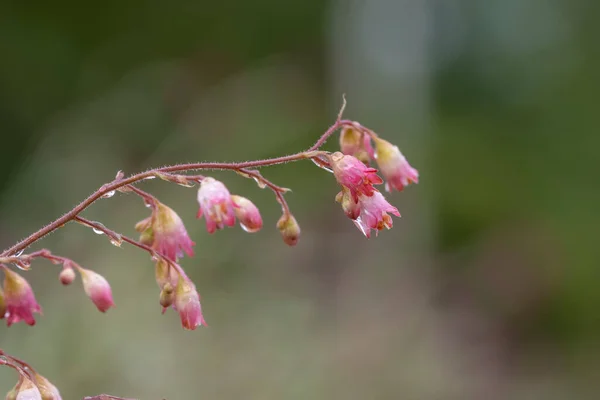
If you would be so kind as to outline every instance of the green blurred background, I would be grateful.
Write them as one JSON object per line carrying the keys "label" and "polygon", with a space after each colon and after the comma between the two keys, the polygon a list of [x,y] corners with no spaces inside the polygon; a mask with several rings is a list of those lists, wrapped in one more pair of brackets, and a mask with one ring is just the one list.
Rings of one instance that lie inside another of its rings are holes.
{"label": "green blurred background", "polygon": [[[387,197],[403,214],[392,229],[369,241],[362,237],[333,200],[337,190],[334,178],[307,162],[262,170],[265,176],[294,190],[287,197],[304,233],[296,248],[284,246],[274,225],[280,210],[270,193],[234,174],[215,173],[232,191],[251,198],[261,208],[266,228],[249,236],[236,227],[210,236],[196,218],[195,190],[153,181],[142,185],[180,213],[195,244],[197,255],[181,262],[200,289],[208,328],[184,332],[174,311],[161,316],[152,263],[146,254],[125,245],[121,250],[81,226],[71,224],[37,244],[102,273],[111,281],[117,307],[104,315],[96,311],[78,284],[64,288],[58,284],[56,267],[40,261],[27,276],[45,312],[34,329],[23,324],[1,329],[0,348],[30,362],[59,387],[66,400],[102,393],[146,399],[545,399],[596,399],[600,397],[600,248],[598,241],[600,186],[598,181],[600,54],[598,46],[600,3],[589,0],[405,0],[105,1],[100,4],[7,0],[0,3],[0,129],[2,140],[0,184],[0,244],[4,248],[60,215],[121,170],[129,173],[164,164],[204,160],[234,161],[284,155],[307,147],[333,122],[344,92],[349,100],[345,117],[359,121],[398,145],[421,174],[421,184]],[[128,235],[148,211],[135,196],[119,195],[95,203],[84,215]],[[7,391],[17,379],[8,368],[0,376],[0,390]],[[326,145],[334,151],[336,139]]]}

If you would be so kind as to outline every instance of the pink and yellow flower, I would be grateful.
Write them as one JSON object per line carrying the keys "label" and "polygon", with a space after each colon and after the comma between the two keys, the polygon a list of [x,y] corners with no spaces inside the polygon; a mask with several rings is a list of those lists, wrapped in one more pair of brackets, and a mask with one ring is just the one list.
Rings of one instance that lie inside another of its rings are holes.
{"label": "pink and yellow flower", "polygon": [[174,261],[183,256],[184,252],[189,256],[193,256],[193,247],[195,243],[189,238],[187,231],[181,219],[176,212],[169,207],[156,200],[155,200],[151,216],[139,222],[136,226],[136,230],[141,233],[140,241],[156,250],[162,255]]}
{"label": "pink and yellow flower", "polygon": [[372,229],[374,229],[376,234],[385,228],[390,229],[394,225],[390,214],[400,217],[400,214],[396,207],[392,206],[379,191],[375,191],[372,196],[361,195],[358,202],[359,210],[359,216],[353,220],[354,223],[361,232],[368,238],[370,238]]}
{"label": "pink and yellow flower", "polygon": [[404,187],[412,183],[418,183],[419,174],[417,170],[410,165],[403,154],[400,151],[398,147],[385,140],[380,138],[375,138],[376,149],[375,156],[377,164],[386,180],[385,188],[390,193],[394,188],[398,191],[402,191]]}
{"label": "pink and yellow flower", "polygon": [[229,192],[223,183],[212,178],[208,177],[202,180],[200,187],[198,191],[197,199],[200,207],[196,218],[204,216],[206,223],[206,228],[209,233],[213,233],[218,229],[222,229],[226,226],[233,226],[235,223],[235,216],[234,205]]}
{"label": "pink and yellow flower", "polygon": [[369,135],[351,127],[346,127],[341,131],[340,138],[340,149],[343,154],[350,155],[355,157],[367,165],[374,157],[374,150],[371,144],[371,139]]}
{"label": "pink and yellow flower", "polygon": [[203,317],[199,295],[193,283],[186,278],[180,277],[175,293],[175,300],[174,305],[179,314],[183,328],[189,330],[195,330],[199,325],[207,326],[206,322]]}
{"label": "pink and yellow flower", "polygon": [[234,212],[236,217],[239,221],[241,227],[247,232],[251,233],[259,231],[262,228],[263,224],[262,218],[258,209],[251,201],[246,198],[236,195],[230,195],[234,205]]}
{"label": "pink and yellow flower", "polygon": [[85,292],[95,305],[99,311],[104,312],[115,305],[113,300],[111,288],[107,280],[101,275],[93,271],[79,267],[78,269],[82,277],[83,286]]}
{"label": "pink and yellow flower", "polygon": [[289,213],[284,213],[278,221],[276,225],[281,234],[284,241],[287,245],[291,246],[295,246],[298,242],[301,231],[300,227],[297,221],[293,215]]}
{"label": "pink and yellow flower", "polygon": [[25,279],[15,272],[4,266],[4,300],[6,311],[5,317],[9,326],[22,320],[29,325],[35,325],[36,321],[33,315],[34,312],[41,314],[41,308],[37,302],[31,287]]}
{"label": "pink and yellow flower", "polygon": [[374,184],[380,184],[384,181],[376,174],[377,170],[369,167],[355,157],[343,154],[338,151],[329,156],[330,163],[334,174],[339,184],[347,188],[356,203],[358,200],[358,196],[362,194],[370,197],[375,191]]}

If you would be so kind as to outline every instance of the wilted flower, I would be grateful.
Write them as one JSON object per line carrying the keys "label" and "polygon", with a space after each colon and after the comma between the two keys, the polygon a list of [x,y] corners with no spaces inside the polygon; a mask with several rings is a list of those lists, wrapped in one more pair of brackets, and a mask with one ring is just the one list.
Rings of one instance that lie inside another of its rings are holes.
{"label": "wilted flower", "polygon": [[355,157],[364,163],[368,163],[374,156],[374,151],[371,144],[371,139],[369,135],[351,127],[345,127],[340,134],[340,148],[342,153],[346,155],[350,155]]}
{"label": "wilted flower", "polygon": [[234,205],[234,212],[236,217],[239,221],[241,228],[250,233],[256,232],[262,228],[263,222],[258,208],[248,199],[237,195],[230,195]]}
{"label": "wilted flower", "polygon": [[41,314],[41,308],[36,300],[32,289],[28,282],[22,277],[3,265],[4,273],[4,301],[7,313],[6,316],[8,326],[23,320],[29,325],[34,325],[36,321],[32,314],[35,312]]}
{"label": "wilted flower", "polygon": [[101,275],[93,271],[79,267],[78,269],[82,277],[83,286],[85,292],[92,301],[101,312],[106,312],[109,308],[114,307],[114,303],[111,288],[107,280]]}
{"label": "wilted flower", "polygon": [[400,151],[398,147],[385,140],[380,138],[375,138],[376,147],[376,151],[375,155],[376,161],[380,169],[386,180],[385,188],[389,193],[394,189],[402,191],[404,187],[412,183],[418,183],[419,176],[418,171],[409,164],[405,157]]}
{"label": "wilted flower", "polygon": [[278,221],[276,226],[281,233],[284,242],[290,246],[295,246],[298,242],[301,231],[300,227],[295,218],[292,214],[288,213],[284,213]]}
{"label": "wilted flower", "polygon": [[194,243],[189,237],[183,222],[176,212],[169,207],[155,199],[152,215],[136,224],[136,230],[141,233],[140,241],[145,244],[150,246],[156,250],[161,254],[175,261],[185,253],[189,256],[193,256],[193,251],[192,247]]}
{"label": "wilted flower", "polygon": [[226,226],[233,226],[235,223],[235,218],[234,205],[229,192],[223,183],[212,178],[208,177],[202,180],[198,193],[197,198],[199,205],[199,210],[196,218],[204,217],[206,220],[206,225],[208,233],[213,233],[218,229],[222,229]]}
{"label": "wilted flower", "polygon": [[371,229],[376,229],[376,235],[379,231],[385,228],[389,229],[394,225],[390,214],[400,217],[400,214],[396,207],[392,206],[379,191],[375,191],[372,196],[361,195],[359,198],[360,215],[353,221],[359,230],[369,239],[371,235]]}
{"label": "wilted flower", "polygon": [[356,203],[360,194],[371,196],[375,190],[373,184],[380,184],[384,181],[376,174],[377,170],[369,167],[353,156],[345,155],[339,152],[335,152],[330,157],[330,163],[336,178],[339,184],[348,188],[353,199]]}
{"label": "wilted flower", "polygon": [[180,315],[182,326],[188,330],[195,330],[198,325],[207,326],[202,314],[202,310],[199,298],[199,295],[193,283],[187,279],[180,277],[175,294],[175,307]]}

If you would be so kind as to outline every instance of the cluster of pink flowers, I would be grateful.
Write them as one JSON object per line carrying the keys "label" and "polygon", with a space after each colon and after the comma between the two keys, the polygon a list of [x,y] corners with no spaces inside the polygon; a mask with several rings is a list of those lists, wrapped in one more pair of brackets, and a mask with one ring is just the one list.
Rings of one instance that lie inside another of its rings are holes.
{"label": "cluster of pink flowers", "polygon": [[[207,325],[203,315],[198,290],[179,263],[184,256],[193,257],[194,245],[180,216],[172,209],[154,197],[133,185],[141,180],[156,177],[186,186],[198,183],[197,200],[199,206],[197,218],[204,218],[207,232],[211,234],[235,225],[237,221],[244,232],[253,233],[261,230],[263,222],[259,209],[249,199],[231,193],[223,183],[211,177],[172,174],[167,171],[218,168],[215,164],[202,166],[179,168],[166,167],[135,175],[124,182],[120,172],[110,187],[125,193],[136,192],[151,209],[150,215],[135,225],[139,240],[129,238],[110,230],[99,223],[87,220],[79,215],[80,209],[73,209],[69,219],[54,221],[55,229],[69,221],[76,221],[106,235],[115,246],[127,242],[149,252],[155,265],[155,278],[160,290],[159,301],[163,313],[170,308],[178,312],[183,328],[190,330]],[[335,198],[346,215],[367,238],[393,226],[392,216],[401,217],[398,209],[390,204],[376,187],[384,183],[387,191],[401,191],[411,183],[418,183],[419,173],[408,162],[398,148],[371,131],[353,122],[338,119],[336,126],[326,132],[313,148],[295,155],[248,163],[245,165],[260,166],[272,165],[292,160],[311,159],[318,165],[332,172],[341,189]],[[104,312],[115,306],[110,285],[104,277],[96,272],[83,268],[70,259],[56,256],[44,249],[24,255],[15,251],[23,249],[50,231],[50,229],[19,248],[19,244],[5,252],[0,259],[0,268],[4,275],[3,286],[0,290],[0,319],[5,318],[8,326],[21,321],[32,326],[36,323],[34,313],[41,313],[41,309],[27,280],[6,265],[12,264],[26,271],[34,258],[44,258],[56,264],[63,264],[58,280],[65,285],[71,285],[80,274],[84,291],[99,311]],[[282,208],[282,214],[276,224],[284,242],[290,246],[296,246],[302,230],[283,197],[287,190],[268,181],[256,170],[249,170],[242,164],[227,164],[223,169],[230,169],[246,177],[255,179],[261,187],[270,187]],[[17,386],[8,394],[7,399],[61,399],[58,391],[44,377],[22,373]],[[340,137],[340,151],[330,153],[317,149],[335,130],[343,127]],[[99,189],[97,198],[113,196],[111,191]],[[0,364],[9,365],[7,359],[0,349]],[[11,366],[20,371],[25,367],[17,362]]]}
{"label": "cluster of pink flowers", "polygon": [[[342,191],[337,194],[336,201],[340,203],[345,213],[366,237],[370,238],[372,229],[377,233],[384,228],[389,229],[394,225],[390,214],[400,218],[400,214],[396,207],[392,206],[374,186],[383,183],[383,179],[377,175],[377,169],[370,167],[371,161],[374,159],[386,181],[385,186],[388,193],[395,189],[401,192],[409,183],[418,183],[418,171],[410,166],[398,147],[379,137],[372,132],[351,127],[346,127],[340,135],[340,147],[342,151],[328,155],[328,161],[338,182],[342,187]],[[371,142],[372,138],[376,144],[374,150]]]}

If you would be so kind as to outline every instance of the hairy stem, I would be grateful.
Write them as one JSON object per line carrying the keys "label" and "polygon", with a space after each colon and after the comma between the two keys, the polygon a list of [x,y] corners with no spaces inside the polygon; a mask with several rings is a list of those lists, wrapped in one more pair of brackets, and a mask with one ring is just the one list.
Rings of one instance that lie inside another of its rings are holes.
{"label": "hairy stem", "polygon": [[[327,139],[339,129],[345,127],[353,127],[359,129],[365,129],[358,123],[348,120],[341,120],[341,112],[335,123],[306,151],[290,155],[267,159],[233,163],[208,162],[179,164],[165,167],[152,169],[123,178],[119,176],[113,181],[103,185],[71,210],[47,225],[0,253],[0,257],[12,256],[25,249],[48,234],[60,228],[77,217],[83,211],[100,198],[123,187],[134,184],[149,178],[155,177],[161,173],[202,170],[230,170],[248,174],[248,168],[257,168],[314,158],[314,152],[324,145]],[[289,209],[280,190],[276,189],[276,185],[267,183],[263,178],[263,182],[273,190],[284,211],[289,213]]]}

